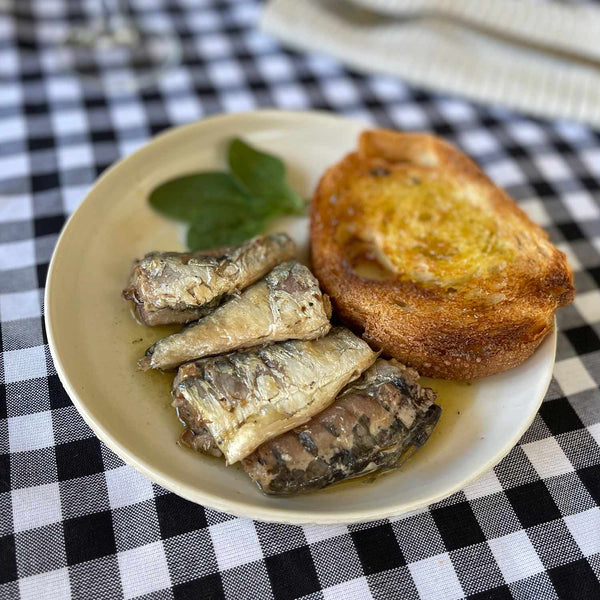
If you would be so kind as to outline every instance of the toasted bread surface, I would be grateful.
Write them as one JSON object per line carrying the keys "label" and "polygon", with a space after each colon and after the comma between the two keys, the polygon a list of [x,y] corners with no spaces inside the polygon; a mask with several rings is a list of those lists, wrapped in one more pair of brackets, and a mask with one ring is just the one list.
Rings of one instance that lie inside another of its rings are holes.
{"label": "toasted bread surface", "polygon": [[451,145],[431,135],[380,130],[363,132],[357,150],[326,171],[316,190],[311,209],[311,252],[314,271],[342,319],[359,331],[375,347],[428,376],[460,380],[476,379],[512,368],[530,356],[553,326],[556,309],[571,302],[574,296],[573,277],[564,254],[549,242],[547,234],[529,219],[513,200],[490,180],[474,162]]}

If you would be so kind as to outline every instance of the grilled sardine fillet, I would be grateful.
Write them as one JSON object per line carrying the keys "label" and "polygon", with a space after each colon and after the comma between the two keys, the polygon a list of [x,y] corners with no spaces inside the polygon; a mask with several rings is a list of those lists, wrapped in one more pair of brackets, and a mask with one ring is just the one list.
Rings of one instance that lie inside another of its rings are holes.
{"label": "grilled sardine fillet", "polygon": [[174,368],[190,360],[289,339],[314,339],[327,334],[330,328],[329,320],[331,309],[328,297],[321,293],[318,282],[307,267],[295,261],[288,261],[277,266],[262,280],[246,289],[238,296],[233,296],[209,315],[180,332],[161,339],[148,349],[145,357],[138,362],[139,369],[157,368],[165,370]]}
{"label": "grilled sardine fillet", "polygon": [[278,264],[291,258],[295,252],[295,244],[286,234],[279,233],[271,235],[257,237],[239,246],[208,252],[204,251],[195,253],[151,252],[135,263],[128,286],[123,292],[123,298],[133,300],[138,317],[144,323],[151,326],[172,323],[184,323],[196,320],[204,316],[217,306],[222,297],[243,289],[260,279]]}
{"label": "grilled sardine fillet", "polygon": [[355,379],[374,362],[377,355],[366,343],[345,328],[334,328],[327,336],[311,341],[288,341],[218,357],[201,359],[181,366],[173,386],[174,405],[180,416],[196,433],[205,425],[229,464],[239,461],[255,450],[260,444],[305,422],[329,405],[346,383]]}
{"label": "grilled sardine fillet", "polygon": [[338,481],[397,466],[427,441],[441,414],[441,408],[435,404],[436,393],[432,389],[419,387],[417,372],[393,361],[379,360],[357,381],[348,385],[332,405],[303,425],[263,444],[242,462],[245,470],[266,494],[286,495],[319,489]]}

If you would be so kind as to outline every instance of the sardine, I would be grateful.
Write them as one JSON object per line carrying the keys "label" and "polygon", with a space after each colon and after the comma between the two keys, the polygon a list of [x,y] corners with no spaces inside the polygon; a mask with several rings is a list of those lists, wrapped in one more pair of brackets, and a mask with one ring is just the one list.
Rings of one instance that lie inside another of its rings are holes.
{"label": "sardine", "polygon": [[174,407],[193,432],[200,432],[203,425],[209,431],[229,464],[237,462],[255,450],[260,444],[305,422],[330,404],[345,384],[359,377],[361,373],[373,363],[377,355],[365,342],[346,329],[341,327],[332,329],[328,335],[317,340],[281,342],[268,346],[211,358],[205,358],[181,366],[173,384]]}
{"label": "sardine", "polygon": [[180,332],[159,340],[146,351],[146,356],[137,363],[141,370],[155,368],[165,370],[174,368],[190,360],[274,342],[292,339],[315,339],[329,333],[331,308],[328,296],[321,293],[318,282],[307,267],[295,261],[288,261],[277,266],[262,280],[246,289],[238,296],[232,297],[209,315]]}
{"label": "sardine", "polygon": [[128,286],[123,292],[123,298],[132,300],[139,319],[147,325],[161,325],[171,323],[184,323],[196,320],[204,316],[217,306],[223,297],[243,289],[259,280],[278,264],[291,258],[295,252],[295,244],[286,234],[279,233],[271,235],[257,237],[239,246],[212,251],[203,251],[195,253],[151,252],[135,263]]}
{"label": "sardine", "polygon": [[303,425],[263,444],[243,461],[244,469],[266,494],[287,495],[319,489],[342,480],[398,466],[427,441],[441,415],[441,408],[434,403],[437,395],[433,390],[419,386],[417,372],[393,360],[378,359],[357,381],[347,386],[332,405]]}

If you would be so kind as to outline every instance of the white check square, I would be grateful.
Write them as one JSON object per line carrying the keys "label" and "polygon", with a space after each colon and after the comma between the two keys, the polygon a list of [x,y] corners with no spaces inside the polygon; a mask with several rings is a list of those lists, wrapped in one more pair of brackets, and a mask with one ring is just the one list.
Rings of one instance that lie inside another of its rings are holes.
{"label": "white check square", "polygon": [[371,593],[367,582],[364,576],[356,579],[350,580],[322,590],[324,600],[344,600],[348,599],[357,600],[371,600],[373,597]]}
{"label": "white check square", "polygon": [[44,377],[48,374],[46,365],[45,352],[43,345],[33,347],[7,351],[3,353],[5,379],[6,383],[11,383],[35,378]]}
{"label": "white check square", "polygon": [[600,218],[600,208],[588,192],[579,192],[577,193],[571,193],[566,195],[563,200],[572,216],[578,221],[585,220],[592,220]]}
{"label": "white check square", "polygon": [[232,46],[226,37],[218,33],[211,33],[200,37],[196,42],[196,46],[200,55],[206,59],[216,59],[226,57],[230,55],[232,51]]}
{"label": "white check square", "polygon": [[61,569],[47,572],[20,579],[19,584],[20,600],[33,600],[54,599],[59,600],[71,598],[71,594],[68,570],[66,567]]}
{"label": "white check square", "polygon": [[129,102],[125,104],[112,104],[110,110],[111,118],[116,128],[121,129],[131,128],[145,126],[147,122],[145,113],[141,104]]}
{"label": "white check square", "polygon": [[63,190],[62,197],[64,210],[69,214],[73,212],[76,209],[87,194],[90,188],[89,184],[79,186],[70,186]]}
{"label": "white check square", "polygon": [[508,535],[487,541],[504,578],[507,583],[512,583],[525,578],[530,577],[545,570],[543,565],[524,529]]}
{"label": "white check square", "polygon": [[526,121],[517,121],[508,125],[507,128],[510,132],[511,136],[520,142],[526,144],[532,144],[544,142],[547,137],[539,125]]}
{"label": "white check square", "polygon": [[306,539],[309,544],[313,544],[321,541],[348,534],[348,529],[346,525],[305,525],[303,528]]}
{"label": "white check square", "polygon": [[164,549],[162,542],[158,541],[153,543],[119,553],[118,560],[124,597],[128,599],[172,587]]}
{"label": "white check square", "polygon": [[256,104],[254,96],[248,92],[240,90],[238,90],[231,92],[223,93],[220,98],[226,112],[239,112],[254,109]]}
{"label": "white check square", "polygon": [[519,202],[519,206],[529,217],[534,222],[543,227],[547,227],[551,225],[552,221],[542,201],[536,198],[531,198]]}
{"label": "white check square", "polygon": [[46,89],[49,99],[55,102],[69,100],[78,100],[82,94],[81,86],[76,78],[59,78],[55,79],[51,78],[46,78]]}
{"label": "white check square", "polygon": [[107,485],[110,504],[111,508],[114,509],[132,505],[153,498],[153,490],[151,482],[131,467],[124,465],[124,466],[106,471],[105,476]]}
{"label": "white check square", "polygon": [[280,55],[270,55],[268,56],[258,58],[257,64],[266,79],[276,81],[283,79],[292,79],[294,72],[293,67],[287,57]]}
{"label": "white check square", "polygon": [[176,124],[181,124],[193,121],[199,119],[202,113],[200,105],[194,97],[190,96],[186,97],[180,97],[175,100],[168,100],[166,103],[166,110],[171,121]]}
{"label": "white check square", "polygon": [[15,533],[47,525],[61,521],[62,517],[59,483],[49,484],[13,490],[11,495],[13,510],[13,520]]}
{"label": "white check square", "polygon": [[564,519],[567,527],[584,556],[588,557],[600,553],[600,507],[595,507],[583,512],[566,516]]}
{"label": "white check square", "polygon": [[494,494],[502,491],[502,487],[493,469],[491,469],[466,486],[463,490],[467,499],[470,500]]}
{"label": "white check square", "polygon": [[297,84],[289,83],[291,84],[278,85],[271,91],[275,100],[275,105],[288,109],[293,109],[306,108],[308,104],[307,96],[303,89]]}
{"label": "white check square", "polygon": [[218,565],[220,570],[225,570],[262,559],[263,555],[258,537],[252,520],[246,519],[235,519],[212,525],[209,529]]}
{"label": "white check square", "polygon": [[499,148],[499,140],[485,130],[474,130],[460,134],[459,139],[461,144],[469,154],[476,154],[497,151]]}
{"label": "white check square", "polygon": [[26,154],[15,154],[11,155],[0,157],[0,171],[3,177],[7,176],[16,178],[24,176],[29,174],[29,160]]}
{"label": "white check square", "polygon": [[239,63],[229,60],[224,60],[209,64],[207,68],[208,73],[213,82],[218,86],[226,86],[239,85],[245,82],[245,77]]}
{"label": "white check square", "polygon": [[574,304],[578,311],[588,323],[593,323],[600,322],[600,289],[595,289],[585,293],[576,294]]}
{"label": "white check square", "polygon": [[554,437],[548,438],[522,445],[522,448],[534,467],[538,474],[542,479],[565,474],[574,470],[573,466]]}
{"label": "white check square", "polygon": [[457,600],[464,597],[464,593],[448,554],[444,553],[415,562],[408,565],[412,577],[421,598],[427,598],[427,600]]}
{"label": "white check square", "polygon": [[23,292],[0,294],[0,318],[4,322],[41,316],[41,300],[39,290],[36,289]]}
{"label": "white check square", "polygon": [[53,446],[55,441],[53,433],[51,411],[41,412],[18,416],[8,418],[8,429],[10,453],[30,451]]}
{"label": "white check square", "polygon": [[588,427],[588,430],[598,445],[600,446],[600,422],[595,424]]}
{"label": "white check square", "polygon": [[22,240],[22,241],[0,244],[0,270],[10,270],[35,265],[35,248],[33,240]]}
{"label": "white check square", "polygon": [[0,214],[0,222],[10,222],[31,219],[33,214],[32,207],[31,198],[29,194],[16,194],[14,195],[6,196],[2,198]]}
{"label": "white check square", "polygon": [[375,76],[370,79],[370,87],[379,98],[383,100],[398,100],[403,99],[406,95],[406,87],[398,80],[396,78],[380,76]]}
{"label": "white check square", "polygon": [[94,158],[92,154],[91,146],[86,144],[81,144],[77,145],[73,145],[57,146],[57,155],[59,167],[64,170],[72,169],[80,167],[87,167],[94,164]]}
{"label": "white check square", "polygon": [[580,155],[587,168],[590,172],[595,174],[600,175],[600,148],[593,146],[595,147],[585,150],[583,150]]}
{"label": "white check square", "polygon": [[422,129],[427,126],[427,119],[422,110],[415,106],[407,104],[391,106],[389,110],[390,115],[397,126],[402,129],[413,130]]}
{"label": "white check square", "polygon": [[357,89],[351,82],[344,79],[336,79],[323,82],[323,91],[331,103],[341,105],[356,102],[358,98]]}
{"label": "white check square", "polygon": [[565,253],[568,262],[575,272],[581,271],[583,268],[582,264],[570,243],[567,242],[557,243],[556,245],[558,249]]}
{"label": "white check square", "polygon": [[[3,141],[11,141],[17,139],[22,139],[26,134],[26,128],[24,119],[20,116],[14,116],[0,119],[0,131],[2,131],[2,135]],[[3,86],[0,96],[4,102],[0,101],[0,105],[21,104],[22,100],[17,86]],[[11,89],[15,91],[11,94]]]}
{"label": "white check square", "polygon": [[565,162],[560,155],[554,154],[542,154],[534,157],[534,162],[542,173],[544,177],[550,181],[556,181],[572,177],[572,173]]}
{"label": "white check square", "polygon": [[486,173],[495,183],[501,186],[506,186],[523,184],[525,181],[525,177],[521,170],[516,165],[514,162],[508,159],[504,159],[490,164],[486,166]]}
{"label": "white check square", "polygon": [[54,130],[58,136],[63,136],[75,134],[79,134],[87,132],[88,127],[86,117],[84,113],[81,109],[73,109],[68,111],[56,111],[51,113]]}
{"label": "white check square", "polygon": [[556,363],[554,369],[554,376],[559,384],[564,394],[568,396],[575,394],[582,391],[595,388],[596,384],[579,358],[580,357],[573,357]]}

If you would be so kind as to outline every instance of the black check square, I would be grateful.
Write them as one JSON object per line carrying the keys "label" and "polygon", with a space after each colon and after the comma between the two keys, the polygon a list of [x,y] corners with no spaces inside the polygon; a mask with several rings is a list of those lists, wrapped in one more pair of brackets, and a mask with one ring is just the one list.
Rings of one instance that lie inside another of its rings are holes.
{"label": "black check square", "polygon": [[34,220],[35,236],[40,237],[48,235],[56,234],[60,232],[65,222],[65,217],[62,215],[51,216],[39,217]]}
{"label": "black check square", "polygon": [[392,527],[390,524],[386,523],[379,526],[356,530],[351,533],[352,538],[361,563],[364,574],[368,575],[391,569],[398,566],[403,566],[406,562],[402,554]]}
{"label": "black check square", "polygon": [[156,497],[155,501],[160,529],[163,538],[167,538],[178,535],[187,533],[207,526],[206,516],[202,506],[192,503],[174,494],[166,494],[161,496]]}
{"label": "black check square", "polygon": [[600,506],[600,465],[594,465],[586,468],[578,469],[577,474],[589,493],[596,503]]}
{"label": "black check square", "polygon": [[566,240],[571,241],[584,238],[585,236],[583,232],[579,226],[575,222],[566,223],[558,224],[557,226]]}
{"label": "black check square", "polygon": [[112,519],[110,511],[107,511],[64,520],[64,533],[67,564],[72,565],[116,553],[116,547]]}
{"label": "black check square", "polygon": [[587,325],[585,325],[580,327],[569,329],[564,332],[567,337],[574,348],[579,355],[586,354],[600,350],[600,338],[593,328]]}
{"label": "black check square", "polygon": [[442,538],[448,550],[453,550],[485,541],[485,537],[481,528],[477,521],[472,509],[468,502],[461,503],[433,510],[432,514]]}
{"label": "black check square", "polygon": [[577,561],[556,567],[547,571],[558,595],[561,600],[578,600],[600,598],[600,584],[597,578],[589,564],[584,558]]}
{"label": "black check square", "polygon": [[264,558],[274,596],[279,600],[291,600],[319,591],[320,585],[310,551],[307,546]]}
{"label": "black check square", "polygon": [[5,493],[9,492],[11,488],[10,467],[10,463],[11,459],[10,454],[6,453],[7,454],[0,454],[0,493]]}
{"label": "black check square", "polygon": [[212,574],[183,583],[175,585],[172,590],[174,600],[220,600],[225,598],[221,576],[218,574]]}
{"label": "black check square", "polygon": [[542,481],[535,482],[515,487],[505,492],[507,497],[510,502],[512,507],[523,527],[526,528],[557,519],[561,517],[560,512],[548,490]]}
{"label": "black check square", "polygon": [[572,407],[567,398],[562,397],[555,400],[549,400],[542,403],[539,412],[547,426],[553,435],[557,435],[582,428],[583,424],[577,414]]}
{"label": "black check square", "polygon": [[6,535],[1,537],[0,538],[0,584],[15,580],[17,577],[17,567],[16,558],[15,539],[15,535]]}
{"label": "black check square", "polygon": [[56,445],[56,458],[59,481],[96,474],[103,471],[103,465],[99,439],[92,437]]}
{"label": "black check square", "polygon": [[515,598],[507,585],[503,585],[473,594],[467,596],[467,600],[512,600]]}
{"label": "black check square", "polygon": [[50,375],[47,377],[48,393],[51,408],[54,409],[72,406],[72,403],[70,399],[59,380],[58,375]]}
{"label": "black check square", "polygon": [[55,189],[59,187],[59,177],[57,172],[53,172],[51,173],[40,174],[38,175],[33,175],[31,179],[31,188],[33,192],[41,192],[52,189]]}

